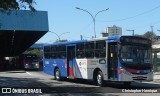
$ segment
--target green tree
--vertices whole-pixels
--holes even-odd
[[[147,31],[143,36],[150,39],[151,40],[155,40],[153,39],[157,36],[156,35],[154,32],[148,31]]]
[[[35,9],[33,5],[35,2],[34,0],[0,0],[0,9],[2,9],[4,10],[0,10],[0,11],[5,12],[5,11],[14,10],[12,9],[17,10],[24,8],[24,9],[28,8],[33,11],[35,11]]]
[[[36,54],[41,61],[42,58],[42,54],[40,50],[38,49],[34,49],[26,52],[29,54]]]

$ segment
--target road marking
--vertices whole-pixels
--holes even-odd
[[[32,75],[28,72],[25,72],[29,75]]]

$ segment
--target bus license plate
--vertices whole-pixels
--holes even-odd
[[[143,76],[138,76],[137,79],[143,79]]]

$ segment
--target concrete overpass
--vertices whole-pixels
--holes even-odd
[[[47,32],[49,31],[48,22],[48,15],[46,11],[38,11],[34,12],[27,10],[19,10],[17,11],[13,10],[15,11],[10,11],[10,13],[8,14],[0,12],[0,57],[11,57],[16,56],[22,53],[23,52],[32,45],[39,39]]]

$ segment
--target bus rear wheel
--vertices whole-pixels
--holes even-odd
[[[61,80],[60,70],[57,68],[55,71],[55,79],[59,81]]]
[[[103,75],[101,71],[98,71],[96,78],[96,81],[97,85],[101,87],[105,85],[104,84]]]

